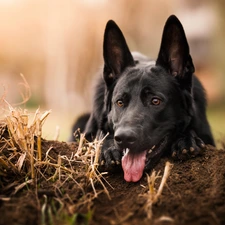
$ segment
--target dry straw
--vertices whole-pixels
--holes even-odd
[[[80,141],[76,153],[71,152],[71,157],[60,155],[56,158],[52,158],[49,153],[54,149],[50,147],[46,152],[42,152],[42,127],[45,121],[51,112],[50,110],[43,113],[42,114],[38,108],[33,116],[33,119],[29,119],[30,113],[26,110],[13,108],[10,104],[5,101],[8,104],[9,112],[3,121],[4,126],[1,126],[0,132],[3,134],[6,129],[10,137],[6,138],[1,134],[1,142],[6,144],[1,147],[0,153],[6,148],[14,153],[8,158],[0,154],[0,172],[9,171],[9,167],[14,169],[15,173],[24,174],[26,178],[25,182],[16,186],[15,188],[14,194],[19,190],[24,187],[32,181],[35,183],[35,178],[37,178],[37,174],[39,174],[47,180],[58,180],[58,182],[65,183],[65,177],[69,177],[74,180],[76,179],[77,169],[74,163],[79,163],[82,167],[80,168],[86,168],[86,173],[85,170],[79,172],[83,173],[87,180],[86,186],[91,186],[95,195],[90,199],[96,198],[102,191],[97,191],[94,184],[100,183],[109,199],[110,197],[109,192],[106,187],[106,183],[110,186],[103,176],[106,173],[100,173],[98,170],[98,162],[102,144],[105,138],[89,143],[86,141],[84,133],[80,135]],[[56,169],[50,176],[45,174],[49,167]],[[12,163],[12,158],[17,159],[16,164],[14,159]],[[63,165],[62,161],[66,163],[67,167]],[[84,192],[83,187],[81,187],[83,193]],[[42,168],[46,168],[44,172]],[[72,157],[73,153],[75,157]],[[79,185],[77,181],[75,183]]]
[[[81,160],[87,167],[86,176],[91,185],[94,192],[94,198],[98,197],[98,192],[97,192],[95,187],[95,183],[100,183],[103,188],[104,193],[105,192],[109,199],[111,199],[110,196],[108,189],[106,187],[105,183],[113,189],[113,188],[107,181],[103,176],[104,175],[108,173],[104,172],[99,172],[98,168],[99,164],[99,160],[102,144],[105,139],[108,135],[108,134],[104,137],[100,139],[96,139],[92,142],[87,142],[85,138],[85,134],[80,134],[80,139],[78,149],[76,153],[75,154],[75,160]]]
[[[92,187],[95,194],[95,197],[97,197],[97,193],[95,188],[94,185],[95,182],[99,182],[103,188],[105,193],[106,193],[109,199],[111,199],[109,192],[106,187],[102,180],[102,177],[106,183],[113,189],[113,188],[106,180],[103,176],[106,173],[100,173],[98,170],[98,166],[99,158],[101,150],[102,144],[105,139],[108,135],[108,134],[102,139],[98,141],[96,139],[93,144],[90,145],[93,146],[94,150],[94,156],[91,157],[91,160],[88,168],[87,175],[90,181]]]
[[[33,120],[29,124],[29,115],[26,109],[22,110],[23,109],[16,109],[11,106],[7,101],[4,101],[8,104],[9,110],[9,115],[5,117],[5,123],[9,134],[9,138],[7,142],[14,151],[15,153],[20,155],[18,160],[16,166],[19,172],[20,172],[26,161],[30,166],[30,170],[28,170],[28,175],[29,173],[32,180],[35,176],[34,161],[41,161],[42,157],[41,143],[42,127],[46,119],[51,112],[51,110],[41,113],[39,108],[34,114]],[[35,143],[35,139],[37,139],[36,149],[34,149]]]
[[[141,196],[145,198],[145,203],[143,207],[145,212],[146,212],[148,219],[152,219],[152,209],[153,205],[157,203],[159,200],[162,194],[163,189],[170,174],[173,164],[166,162],[165,168],[164,169],[164,173],[161,180],[158,190],[157,191],[155,187],[156,185],[156,180],[161,178],[160,174],[160,170],[157,174],[155,170],[154,169],[150,176],[147,173],[148,192],[142,195]]]
[[[102,144],[105,138],[89,143],[85,140],[85,135],[81,134],[78,148],[73,157],[69,158],[65,156],[58,155],[57,159],[52,158],[48,153],[53,149],[51,148],[43,154],[42,149],[42,127],[45,121],[51,112],[50,110],[43,113],[40,112],[40,109],[37,109],[30,123],[29,122],[29,117],[30,115],[27,110],[17,109],[13,108],[10,104],[5,101],[8,105],[9,111],[8,115],[4,118],[5,128],[3,129],[7,129],[9,136],[6,140],[3,136],[2,140],[7,144],[7,148],[9,151],[13,151],[14,158],[18,159],[16,163],[12,163],[10,158],[3,158],[0,154],[0,172],[5,170],[9,166],[14,168],[18,174],[19,173],[26,172],[26,177],[30,177],[31,180],[34,180],[36,173],[39,173],[48,180],[52,179],[53,180],[58,179],[59,182],[62,181],[62,171],[71,177],[76,173],[76,169],[71,165],[75,162],[79,163],[85,167],[82,168],[87,168],[86,177],[93,189],[95,199],[99,195],[95,187],[95,183],[100,183],[108,197],[110,198],[109,193],[104,183],[108,181],[103,182],[105,173],[100,173],[98,170],[98,162]],[[55,167],[55,172],[52,176],[47,178],[43,172],[39,168],[43,166],[50,167]],[[62,163],[62,159],[67,161],[67,166],[69,163],[70,168],[65,167]],[[20,185],[17,190],[17,191],[25,185]],[[5,148],[4,144],[3,148]]]
[[[89,143],[85,140],[85,135],[81,134],[78,148],[73,157],[69,158],[63,155],[58,155],[57,159],[52,158],[48,153],[53,149],[51,148],[43,154],[42,149],[42,126],[51,112],[50,110],[43,113],[40,112],[40,109],[37,109],[30,123],[29,122],[29,117],[30,115],[27,110],[13,108],[10,104],[5,101],[8,105],[9,109],[9,115],[5,117],[4,122],[9,135],[9,139],[2,138],[7,145],[9,150],[13,152],[15,158],[16,155],[18,159],[16,163],[11,162],[10,158],[4,158],[0,155],[0,172],[9,166],[13,166],[17,173],[25,172],[27,177],[34,181],[36,173],[39,173],[48,180],[55,180],[62,181],[62,172],[67,173],[68,177],[72,177],[73,174],[76,174],[76,169],[71,165],[75,162],[79,163],[87,168],[86,175],[85,175],[94,192],[94,199],[99,195],[95,187],[95,183],[100,183],[103,188],[103,190],[107,195],[110,198],[109,192],[106,187],[105,182],[111,187],[109,183],[105,180],[103,176],[106,173],[100,173],[98,170],[98,162],[102,144],[105,138]],[[43,166],[56,168],[52,176],[47,178],[43,172],[39,168]],[[62,160],[66,160],[70,167],[70,169],[62,165]],[[18,188],[16,188],[17,191],[26,185],[21,183]]]

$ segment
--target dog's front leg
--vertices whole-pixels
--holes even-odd
[[[203,153],[203,152],[206,148],[206,146],[204,142],[196,135],[195,131],[192,130],[188,131],[179,137],[172,146],[172,156],[174,159],[178,159],[185,160],[189,158],[194,157]]]
[[[120,151],[115,147],[113,135],[110,135],[104,140],[100,155],[100,166],[105,166],[110,169],[111,167],[112,169],[121,165],[122,151]]]

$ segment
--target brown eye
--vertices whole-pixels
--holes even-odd
[[[116,102],[119,107],[123,107],[124,105],[123,101],[121,100],[119,100]]]
[[[161,100],[157,98],[153,98],[151,102],[153,106],[154,105],[159,105],[161,102]]]

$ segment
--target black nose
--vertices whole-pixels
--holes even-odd
[[[118,128],[115,133],[114,136],[114,138],[118,146],[122,148],[130,148],[135,145],[136,141],[137,141],[137,137],[136,133],[131,130],[132,129],[126,128]]]

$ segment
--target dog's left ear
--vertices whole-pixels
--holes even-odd
[[[192,79],[192,75],[195,71],[191,56],[190,57],[188,43],[182,25],[176,16],[172,15],[168,19],[165,25],[162,38],[161,45],[157,61],[156,60],[156,65],[161,66],[166,69],[169,73],[177,78],[181,86],[191,92]]]
[[[105,62],[104,69],[104,79],[106,83],[107,87],[110,87],[121,74],[128,66],[134,66],[135,64],[131,53],[128,47],[125,39],[120,29],[117,25],[113,20],[109,20],[106,26],[105,30],[103,48],[104,64]]]

